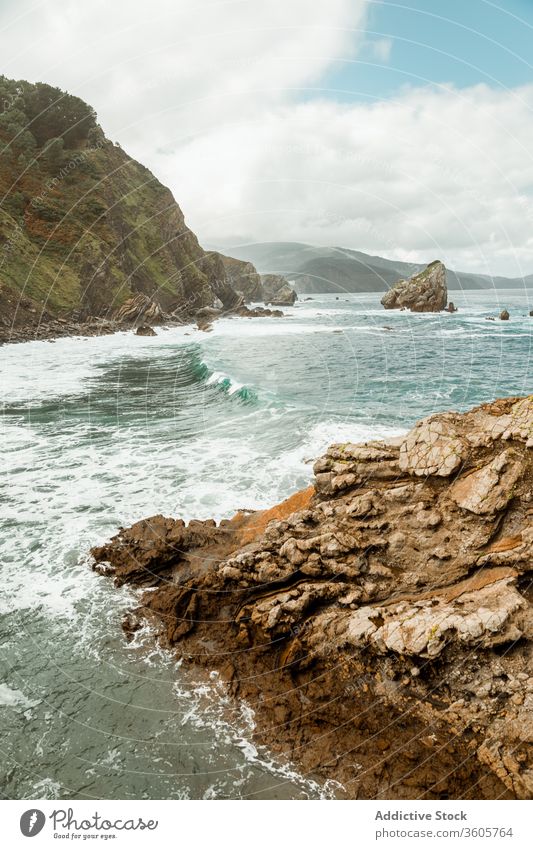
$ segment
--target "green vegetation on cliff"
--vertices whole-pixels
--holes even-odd
[[[97,123],[94,110],[78,98],[43,83],[32,84],[0,77],[0,299],[4,322],[12,321],[28,307],[52,314],[78,317],[110,315],[129,298],[140,292],[156,298],[166,311],[178,310],[185,315],[220,298],[227,307],[235,296],[220,255],[203,251],[193,233],[186,227],[183,215],[170,192],[146,168],[128,156],[121,147],[108,140]]]

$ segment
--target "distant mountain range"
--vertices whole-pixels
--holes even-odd
[[[412,276],[422,270],[427,263],[416,264],[387,259],[347,248],[314,246],[296,242],[266,242],[234,246],[225,248],[233,257],[253,263],[259,273],[265,274],[270,273],[282,274],[290,280],[298,293],[341,292],[383,292],[400,279]],[[461,272],[447,269],[448,290],[501,288],[506,289],[524,287],[533,289],[533,275],[516,279]],[[428,262],[437,257],[429,257]]]

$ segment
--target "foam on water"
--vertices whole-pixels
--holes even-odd
[[[293,317],[288,315],[283,319],[266,318],[262,319],[248,319],[238,323],[233,319],[220,319],[213,325],[213,332],[209,335],[213,337],[250,338],[256,338],[260,336],[275,337],[293,335],[300,335],[328,333],[335,329],[342,330],[342,325],[322,324],[309,324],[297,321],[285,320]]]

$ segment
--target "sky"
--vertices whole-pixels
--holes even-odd
[[[96,110],[106,134],[152,170],[171,189],[201,243],[223,247],[257,241],[293,241],[344,246],[387,257],[420,262],[439,258],[455,269],[519,277],[533,270],[533,0],[229,0],[91,0],[0,0],[0,72],[11,78],[46,81],[85,98]]]

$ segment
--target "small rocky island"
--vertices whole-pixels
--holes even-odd
[[[412,312],[438,312],[445,309],[448,297],[446,281],[446,269],[443,263],[437,260],[429,264],[424,270],[405,280],[400,280],[382,297],[381,304],[387,309],[408,309]]]
[[[533,594],[531,588],[533,525],[533,397],[502,399],[464,413],[443,412],[418,422],[403,439],[332,445],[315,464],[314,484],[268,511],[239,513],[229,521],[190,521],[156,516],[139,522],[93,552],[96,571],[145,590],[126,619],[123,626],[129,635],[148,620],[155,625],[162,644],[196,667],[219,671],[234,698],[245,699],[255,710],[257,741],[315,775],[340,781],[339,794],[353,798],[422,799],[532,798],[533,794]]]

